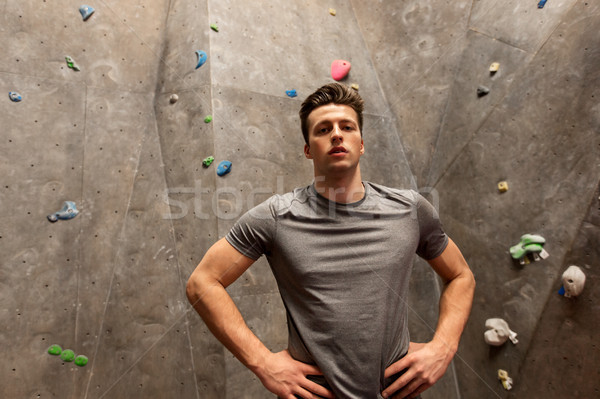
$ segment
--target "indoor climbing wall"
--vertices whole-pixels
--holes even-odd
[[[443,379],[424,394],[423,398],[598,397],[598,273],[600,137],[600,5],[587,0],[499,1],[328,1],[92,0],[88,3],[0,0],[0,83],[6,94],[0,102],[1,141],[0,248],[1,343],[5,349],[0,375],[2,397],[124,398],[129,397],[232,398],[271,398],[260,382],[217,342],[185,299],[185,281],[211,244],[224,235],[241,214],[274,193],[282,193],[312,181],[312,164],[303,157],[298,112],[302,100],[320,85],[333,81],[332,62],[352,65],[342,82],[356,87],[365,100],[363,179],[391,186],[418,189],[434,203],[450,236],[457,242],[474,271],[478,284],[472,313],[456,358]],[[262,258],[228,289],[251,328],[273,351],[286,348],[285,312],[268,266]],[[413,340],[426,341],[434,334],[440,285],[424,261],[415,262],[410,295],[410,327]],[[561,278],[570,265],[578,266],[586,278],[584,290],[569,297],[571,275]],[[496,327],[492,337],[485,324]]]

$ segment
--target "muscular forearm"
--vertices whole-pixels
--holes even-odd
[[[432,341],[444,346],[453,355],[457,350],[460,338],[466,324],[471,309],[475,285],[475,281],[470,270],[466,269],[460,275],[449,281],[445,285],[440,299],[439,308],[439,318],[434,337]]]
[[[189,301],[202,318],[210,330],[225,347],[248,368],[255,372],[265,356],[271,353],[247,326],[234,302],[221,283],[200,277],[190,279],[187,288],[187,293]]]

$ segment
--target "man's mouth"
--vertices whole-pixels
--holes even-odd
[[[340,146],[338,146],[331,149],[328,154],[344,153],[348,152],[347,151],[344,147]]]

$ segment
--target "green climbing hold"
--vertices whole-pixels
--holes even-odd
[[[66,362],[72,362],[74,359],[75,358],[75,354],[72,350],[68,349],[66,350],[64,350],[61,355],[61,359]]]
[[[207,115],[204,120],[205,123],[210,123],[213,119],[212,115]]]
[[[213,30],[217,32],[219,31],[219,29],[217,25],[216,24],[212,24],[211,23],[210,28]]]
[[[78,355],[75,359],[74,362],[77,366],[81,367],[85,366],[88,362],[88,358],[86,356],[82,355]]]
[[[70,56],[65,56],[65,59],[68,67],[76,71],[80,71],[80,69],[79,67]]]
[[[59,345],[53,344],[55,345],[51,345],[48,350],[48,353],[55,356],[61,355],[62,351],[62,349]]]
[[[204,167],[208,167],[213,163],[214,159],[214,157],[212,156],[207,156],[202,162]]]

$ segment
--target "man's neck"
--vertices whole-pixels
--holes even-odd
[[[331,201],[342,203],[351,203],[359,201],[365,196],[365,189],[362,183],[360,171],[358,170],[357,172],[349,176],[315,176],[315,188],[317,193]]]

